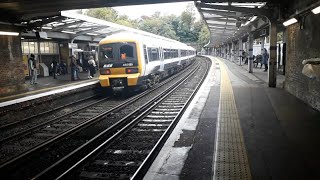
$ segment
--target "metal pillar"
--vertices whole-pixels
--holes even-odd
[[[229,54],[228,52],[229,56],[228,58],[231,62],[232,60],[232,48],[231,50],[232,46],[231,48],[232,44],[233,43],[229,44],[228,43]]]
[[[225,45],[225,51],[224,49],[225,55],[225,57],[223,58],[227,59],[227,53],[228,53],[227,49],[227,45]]]
[[[265,41],[265,37],[262,37],[261,40],[261,55],[262,55],[264,47]]]
[[[228,53],[227,48],[227,44],[223,45],[225,46],[224,53],[225,51],[224,58],[227,59],[227,55]]]
[[[249,47],[248,49],[249,53],[248,64],[249,73],[252,73],[253,71],[253,35],[251,32],[249,35],[249,40],[248,38],[249,43]]]
[[[219,57],[223,57],[224,53],[223,52],[224,48],[223,50],[223,44],[221,47],[221,51],[220,52],[221,56]]]
[[[276,73],[277,67],[277,30],[276,22],[271,22],[270,20],[269,27],[270,47],[270,53],[269,66],[268,73],[269,87],[276,87],[277,75]]]
[[[239,40],[239,63],[240,67],[242,63],[242,59],[243,57],[242,58],[243,48],[243,43],[241,37]]]
[[[236,59],[236,46],[233,40],[232,43],[232,61],[234,62]]]
[[[229,44],[225,45],[227,46],[227,52],[226,55],[227,53],[227,58],[225,59],[229,60]]]

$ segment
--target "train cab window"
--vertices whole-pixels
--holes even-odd
[[[134,56],[134,48],[132,46],[128,45],[124,45],[120,47],[120,58],[124,60],[125,59],[129,58],[133,58]]]
[[[102,56],[107,59],[113,59],[114,55],[113,54],[113,48],[109,46],[104,46],[106,47],[102,47],[102,51],[100,52],[102,52]]]
[[[139,64],[138,63],[136,48],[136,44],[132,42],[114,42],[116,43],[101,44],[99,48],[100,54],[99,52],[100,57],[99,61],[100,67],[104,67],[104,65],[108,64],[108,65],[112,64],[113,67],[120,67],[125,63],[131,63],[135,66]]]

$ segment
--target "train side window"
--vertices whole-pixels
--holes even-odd
[[[174,51],[174,57],[177,58],[178,56],[178,50],[176,48]]]
[[[164,59],[169,59],[170,57],[170,49],[164,49]]]
[[[151,63],[151,61],[155,61],[159,60],[159,52],[158,48],[147,48],[149,60]]]
[[[148,61],[148,54],[146,45],[143,45],[144,53],[145,62],[147,65]]]
[[[147,48],[149,60],[151,62],[152,61],[152,57],[151,48]]]
[[[185,57],[186,55],[186,50],[181,50],[181,57]]]
[[[152,48],[152,52],[151,50],[152,54],[152,60],[155,61],[159,60],[159,55],[158,48]]]

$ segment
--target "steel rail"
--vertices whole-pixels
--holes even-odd
[[[158,141],[146,158],[142,163],[138,169],[135,173],[131,178],[131,180],[140,179],[142,179],[149,168],[152,164],[154,159],[155,159],[158,154],[173,130],[181,117],[193,99],[196,94],[203,83],[209,71],[209,66],[210,68],[209,64],[206,69],[205,73],[201,79],[201,80],[183,107],[173,121],[169,126],[162,136]]]
[[[44,122],[32,127],[19,132],[13,135],[0,140],[0,144],[2,144],[8,141],[23,135],[26,135],[30,133],[34,130],[39,128],[48,124],[56,121],[61,119],[62,118],[72,115],[82,110],[92,106],[93,105],[109,99],[109,97],[108,97],[97,101],[84,106],[84,107],[79,108],[73,111],[62,115],[54,118],[45,122]]]
[[[150,93],[154,91],[159,87],[164,85],[168,82],[172,80],[181,74],[185,72],[191,68],[191,66],[189,66],[189,67],[185,69],[177,74],[174,75],[153,87],[153,88],[143,92],[129,99],[117,106],[109,110],[90,119],[59,135],[54,137],[49,140],[44,142],[33,148],[19,155],[0,165],[0,172],[4,172],[9,169],[17,163],[21,162],[25,159],[31,154],[43,148],[48,145],[58,141],[58,140],[63,138],[84,128],[99,120],[101,118],[105,116],[130,104]]]
[[[78,100],[74,102],[69,103],[61,106],[57,107],[56,108],[45,111],[38,114],[33,115],[22,119],[22,120],[9,123],[0,126],[0,130],[22,123],[24,123],[29,120],[33,118],[35,118],[49,113],[52,112],[65,108],[65,107],[73,105],[87,100],[91,98],[93,98],[99,95],[92,95],[94,96],[87,97],[83,99]]]
[[[184,77],[179,80],[178,82],[171,86],[165,91],[164,91],[156,97],[150,100],[146,103],[136,112],[134,112],[123,118],[121,121],[126,122],[130,122],[123,127],[118,127],[118,130],[110,137],[96,148],[79,161],[77,162],[70,168],[61,174],[57,179],[63,179],[67,174],[71,172],[80,165],[87,161],[91,157],[101,150],[103,148],[108,146],[117,139],[124,133],[130,130],[134,125],[138,123],[140,119],[153,109],[161,102],[169,96],[173,92],[177,89],[185,82],[195,73],[197,69],[201,66],[199,64],[193,71],[193,72],[188,74]],[[34,179],[41,179],[51,177],[49,178],[55,177],[51,174],[55,174],[61,170],[61,166],[60,165],[65,163],[76,156],[79,151],[83,151],[84,147],[79,148],[67,157],[56,163],[47,169],[43,172],[34,177]],[[106,130],[100,134],[93,139],[89,142],[88,142],[86,146],[93,142],[95,140],[99,138],[98,136],[103,136],[103,134],[107,133],[111,134]],[[138,113],[140,115],[132,117],[133,115]]]

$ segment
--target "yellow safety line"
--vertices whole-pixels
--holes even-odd
[[[219,62],[221,74],[220,93],[220,100],[219,105],[218,120],[216,128],[215,150],[214,155],[214,180],[225,179],[246,179],[251,180],[251,175],[245,146],[238,113],[236,106],[234,95],[231,82],[228,74],[226,65],[221,61],[217,58],[214,59]]]

